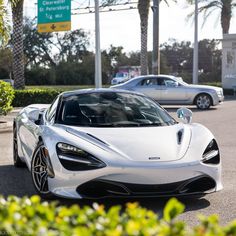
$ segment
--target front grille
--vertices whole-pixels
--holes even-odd
[[[81,185],[77,187],[77,191],[82,197],[89,198],[117,197],[137,196],[175,196],[180,195],[199,194],[203,193],[207,191],[212,190],[217,186],[214,180],[208,176],[203,175],[190,179],[173,183],[152,185],[146,184],[136,184],[120,182],[104,180],[96,180],[90,181]]]

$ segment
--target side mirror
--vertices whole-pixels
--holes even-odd
[[[40,110],[38,109],[34,110],[33,110],[28,113],[28,119],[32,121],[33,122],[35,122],[39,120]]]
[[[191,123],[192,119],[192,111],[190,109],[183,107],[181,109],[180,107],[177,111],[177,117],[182,119],[184,123],[188,124]]]

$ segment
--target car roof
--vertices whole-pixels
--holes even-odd
[[[146,78],[160,77],[173,78],[177,78],[175,76],[171,75],[162,74],[156,75],[150,74],[152,75],[144,75],[133,78],[135,79]]]
[[[167,75],[163,74],[156,75],[150,74],[152,75],[143,75],[135,77],[121,84],[120,86],[132,83],[136,81],[143,80],[141,79],[155,78],[160,77],[164,78],[162,77],[168,78],[175,79],[173,80],[178,80],[175,76],[171,75]],[[116,85],[114,86],[118,86],[120,85]]]
[[[75,95],[86,94],[97,93],[114,92],[121,93],[132,94],[144,96],[142,93],[137,93],[139,92],[125,90],[112,88],[99,88],[97,89],[83,89],[71,91],[67,91],[62,93],[61,95],[65,98]]]

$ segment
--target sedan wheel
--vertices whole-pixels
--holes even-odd
[[[18,154],[18,143],[17,134],[17,130],[14,126],[13,133],[13,162],[15,167],[23,167],[27,166],[25,164],[20,158]]]
[[[209,95],[205,94],[201,94],[197,96],[196,101],[196,105],[199,109],[206,110],[204,109],[209,109],[209,108],[211,105],[211,99]]]
[[[49,158],[47,155],[46,148],[41,142],[37,147],[32,159],[31,168],[31,172],[34,186],[35,186],[37,192],[44,198],[51,199],[53,196],[49,189],[48,182],[48,173],[47,158]]]

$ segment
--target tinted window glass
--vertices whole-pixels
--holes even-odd
[[[140,84],[142,86],[148,86],[157,85],[157,79],[155,78],[145,78],[147,79],[143,79]]]
[[[61,114],[59,120],[62,124],[84,126],[105,127],[109,127],[156,126],[162,126],[174,124],[177,122],[163,109],[151,99],[138,95],[125,93],[113,92],[99,92],[93,93],[74,95],[69,97],[64,100],[60,114]]]
[[[46,115],[47,120],[51,122],[55,117],[56,111],[58,105],[59,97],[57,97],[49,108]]]
[[[169,78],[159,78],[158,81],[159,85],[170,87],[174,87],[178,85],[178,81],[177,83],[176,81]]]

